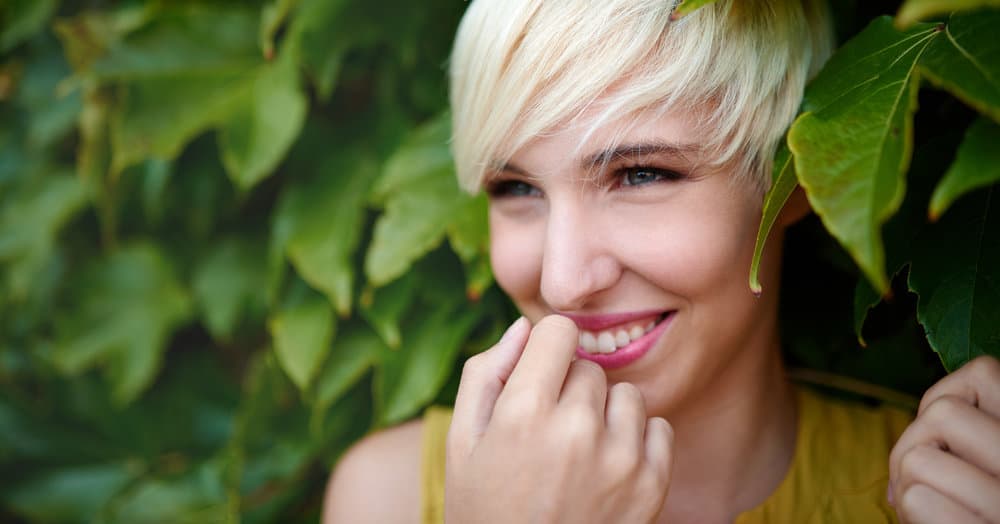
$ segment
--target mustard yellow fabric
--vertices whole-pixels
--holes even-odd
[[[735,524],[820,523],[894,523],[898,520],[886,500],[888,476],[888,457],[893,444],[912,419],[912,413],[888,406],[871,407],[861,403],[845,401],[826,396],[806,387],[798,387],[797,391],[799,415],[796,448],[791,467],[775,492],[759,506],[738,516]],[[439,524],[443,522],[445,439],[451,416],[450,409],[434,407],[424,414],[422,511],[424,524]]]

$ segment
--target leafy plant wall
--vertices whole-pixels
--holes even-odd
[[[462,358],[491,344],[516,313],[493,283],[488,264],[485,200],[458,191],[448,154],[445,67],[454,29],[466,4],[456,0],[363,2],[359,0],[155,1],[9,0],[0,5],[0,457],[0,521],[113,522],[316,521],[327,471],[346,446],[369,431],[416,416],[426,404],[452,400]],[[790,362],[917,394],[941,373],[980,353],[1000,354],[1000,231],[995,191],[1000,174],[1000,49],[991,33],[1000,11],[969,9],[994,2],[856,2],[833,2],[843,47],[810,89],[768,198],[763,232],[796,181],[806,188],[820,219],[808,220],[790,234],[783,301]]]

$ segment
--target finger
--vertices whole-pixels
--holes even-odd
[[[592,362],[584,360],[578,360],[571,363],[567,375],[559,401],[560,404],[581,404],[589,407],[603,419],[608,391],[606,375],[600,366]]]
[[[942,523],[957,524],[985,524],[982,519],[972,514],[962,506],[943,494],[923,484],[916,484],[905,492],[896,508],[897,512],[903,521],[909,524],[938,524]]]
[[[924,445],[913,448],[902,458],[900,476],[893,482],[894,496],[895,500],[902,500],[907,490],[916,485],[925,485],[946,496],[971,513],[992,522],[1000,522],[1000,480],[984,472],[978,468],[945,451],[931,445]]]
[[[929,389],[922,398],[918,413],[922,413],[929,405],[942,396],[952,395],[963,399],[971,405],[980,408],[996,417],[1000,417],[1000,361],[990,356],[982,356],[971,361],[941,380]]]
[[[957,397],[950,395],[939,397],[924,410],[899,438],[890,455],[890,472],[894,475],[900,474],[900,462],[907,452],[916,446],[931,445],[944,449],[992,475],[1000,475],[1000,447],[996,444],[997,435],[1000,435],[1000,420]]]
[[[660,417],[653,417],[646,420],[644,432],[644,447],[646,461],[654,472],[665,494],[669,486],[672,474],[673,458],[674,432],[672,426],[664,419]]]
[[[499,400],[502,404],[504,397],[510,392],[516,392],[542,402],[555,404],[558,399],[570,365],[578,344],[578,331],[574,322],[566,317],[551,315],[540,320],[532,330],[520,360],[511,375],[507,387]]]
[[[642,451],[647,420],[644,399],[640,391],[632,383],[615,383],[608,392],[607,406],[605,415],[609,436],[616,439],[620,439]]]
[[[491,417],[495,404],[519,358],[527,340],[530,324],[525,317],[521,317],[510,326],[498,343],[486,351],[470,358],[464,366],[457,394],[449,435],[461,435],[465,438],[471,438],[474,443],[485,430]]]

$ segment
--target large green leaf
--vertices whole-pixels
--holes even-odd
[[[926,50],[919,62],[920,73],[934,84],[945,89],[974,108],[1000,122],[1000,39],[996,38],[995,31],[1000,22],[1000,11],[992,11],[952,16],[941,28],[940,34]]]
[[[275,63],[262,67],[254,83],[247,102],[239,107],[224,123],[220,135],[220,144],[223,162],[231,178],[243,189],[248,189],[271,173],[285,155],[300,132],[305,120],[308,103],[299,86],[298,71],[288,54]]]
[[[447,236],[451,247],[462,261],[466,271],[466,294],[471,298],[478,298],[492,284],[493,278],[489,262],[489,237],[488,202],[485,194],[481,193],[468,201],[464,207],[456,211],[447,229]]]
[[[262,243],[232,238],[222,241],[210,250],[195,271],[193,285],[196,297],[204,316],[206,326],[213,337],[224,341],[232,339],[242,314],[249,312],[260,312],[265,309],[267,301],[266,288],[260,284],[266,277],[266,261]]]
[[[969,360],[983,354],[1000,355],[1000,207],[996,187],[970,195],[950,211],[922,237],[910,270],[909,287],[919,295],[917,315],[927,334],[928,340],[948,370],[955,370]]]
[[[292,182],[282,196],[275,217],[275,235],[288,237],[284,248],[297,271],[309,284],[325,293],[340,315],[347,316],[351,310],[355,269],[352,257],[358,245],[364,217],[366,194],[375,177],[375,165],[360,148],[355,151],[331,151],[316,156],[314,165],[301,168],[316,171],[311,175]],[[277,239],[278,244],[285,240]]]
[[[135,466],[124,463],[111,463],[70,467],[31,475],[17,486],[0,495],[5,504],[35,521],[42,522],[77,522],[92,521],[105,503],[134,479],[137,473]]]
[[[923,52],[940,33],[933,25],[920,25],[905,33],[896,32],[889,17],[881,17],[838,51],[807,91],[803,114],[794,123],[788,135],[788,144],[794,155],[795,171],[814,209],[830,232],[841,242],[879,293],[889,290],[880,226],[899,208],[905,193],[903,176],[909,164],[912,144],[912,120],[919,83],[916,64]]]
[[[371,198],[377,204],[383,204],[393,195],[404,191],[405,188],[427,177],[450,175],[454,177],[453,162],[448,146],[451,130],[449,113],[444,113],[413,131],[386,162],[380,177],[372,189]]]
[[[906,0],[900,8],[896,16],[896,25],[902,28],[906,28],[918,21],[945,14],[954,11],[968,10],[991,6],[1000,6],[1000,0]]]
[[[406,325],[405,334],[401,349],[384,353],[384,358],[376,376],[376,402],[379,407],[378,423],[383,426],[401,422],[432,400],[441,388],[454,366],[460,347],[479,316],[476,309],[443,307],[439,304],[432,308],[425,308]]]
[[[956,199],[968,192],[1000,181],[1000,129],[1000,125],[981,117],[968,129],[965,140],[960,147],[955,161],[941,180],[933,193],[928,212],[932,220],[938,219]]]
[[[38,32],[54,12],[58,5],[57,0],[7,0],[0,7],[0,23],[2,23],[2,31],[0,31],[0,53],[5,53],[24,40]]]
[[[58,327],[58,338],[52,359],[64,372],[77,373],[100,362],[105,362],[115,399],[122,404],[131,402],[151,384],[160,365],[166,344],[174,330],[189,318],[191,311],[191,300],[174,276],[172,268],[159,249],[151,245],[139,244],[121,250],[95,263],[76,278],[72,307],[63,312]]]
[[[289,25],[287,41],[316,84],[319,96],[324,99],[329,98],[337,81],[345,54],[352,44],[370,40],[371,30],[367,26],[358,24],[357,17],[353,16],[348,8],[351,3],[344,0],[301,0]]]
[[[335,318],[329,303],[319,298],[312,298],[300,303],[282,308],[269,320],[269,328],[274,341],[274,350],[282,367],[300,390],[308,389],[324,358],[327,354],[334,336]]]
[[[362,295],[361,306],[361,314],[375,330],[389,348],[397,349],[401,341],[401,336],[399,323],[402,316],[414,300],[418,276],[412,271],[392,283],[377,290],[369,290]]]
[[[755,295],[760,296],[763,290],[758,278],[759,268],[764,246],[771,231],[785,203],[797,186],[794,166],[790,152],[786,147],[782,147],[776,155],[771,186],[765,196],[762,211],[762,217],[757,236],[750,270],[749,287]]]
[[[334,341],[329,356],[317,379],[315,397],[317,409],[325,410],[342,396],[361,379],[362,375],[372,367],[386,350],[384,342],[373,332],[361,324],[355,324],[341,333]]]

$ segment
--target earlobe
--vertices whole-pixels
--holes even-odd
[[[802,219],[812,212],[811,206],[805,193],[801,186],[796,186],[795,190],[789,196],[779,215],[777,223],[782,227],[789,227]]]

